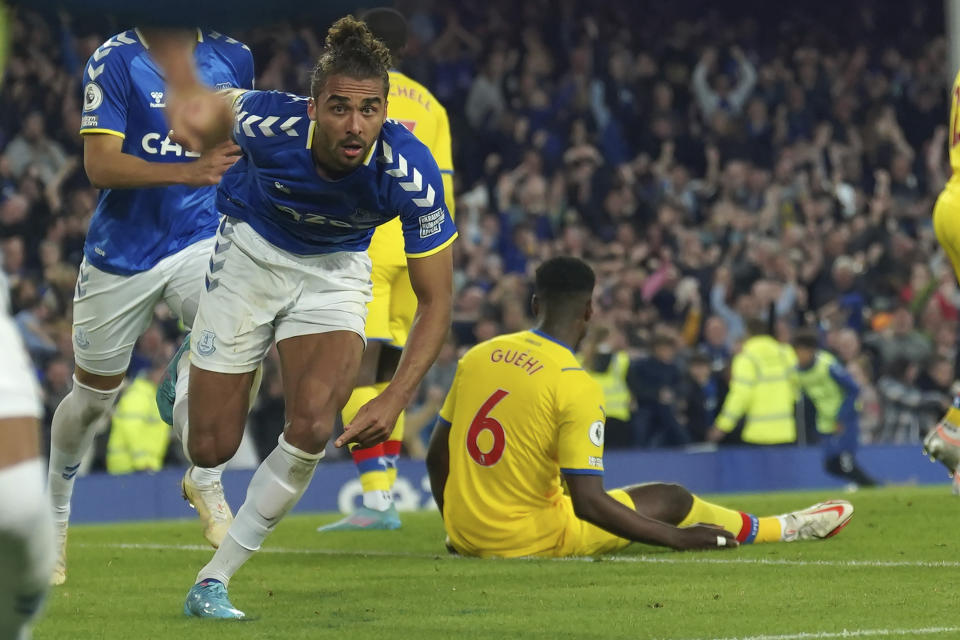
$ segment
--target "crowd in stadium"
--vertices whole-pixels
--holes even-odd
[[[934,199],[949,175],[945,47],[930,5],[908,3],[879,15],[868,5],[823,7],[816,20],[800,11],[777,20],[725,15],[722,24],[713,8],[679,17],[663,6],[647,16],[645,3],[611,3],[607,10],[578,0],[547,2],[464,1],[453,7],[415,0],[400,3],[414,36],[400,68],[429,87],[450,114],[456,171],[457,221],[455,316],[449,343],[425,382],[407,425],[429,425],[452,379],[458,354],[479,340],[529,327],[530,275],[540,261],[560,253],[586,258],[599,276],[594,329],[583,345],[585,367],[605,371],[621,352],[631,361],[625,380],[633,397],[627,431],[607,434],[609,446],[680,445],[703,440],[723,400],[730,361],[744,335],[746,318],[768,315],[773,333],[785,341],[798,327],[815,327],[860,385],[863,438],[873,442],[915,442],[950,403],[960,311],[960,291],[929,225]],[[98,197],[82,171],[81,66],[115,27],[50,22],[26,12],[18,18],[0,118],[0,248],[17,321],[42,383],[49,416],[71,386],[72,357],[70,309],[85,232]],[[304,89],[326,25],[297,25],[236,34],[254,51],[259,89]],[[182,335],[176,320],[159,309],[155,325],[140,339],[130,373],[157,380]],[[283,403],[275,359],[268,362],[261,398],[251,416],[252,435],[268,452],[282,424]],[[413,437],[407,452],[423,453]]]

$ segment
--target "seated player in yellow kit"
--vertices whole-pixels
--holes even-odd
[[[450,546],[460,554],[485,557],[552,556],[592,555],[617,551],[635,541],[681,549],[731,548],[743,543],[826,539],[840,531],[851,519],[854,507],[845,501],[830,501],[780,516],[758,517],[706,502],[678,485],[658,483],[638,485],[606,492],[603,486],[603,442],[605,417],[602,390],[579,365],[573,349],[584,335],[592,313],[593,270],[577,258],[559,257],[546,262],[537,269],[533,305],[537,329],[501,336],[475,346],[462,358],[431,440],[427,460],[433,494],[442,514]],[[565,481],[570,495],[564,495],[561,480]]]
[[[376,229],[368,249],[372,264],[373,300],[369,303],[365,330],[368,343],[363,359],[356,388],[341,413],[344,424],[348,424],[356,415],[360,408],[381,393],[393,376],[416,313],[417,300],[410,283],[400,221],[396,219]],[[404,415],[402,412],[388,441],[372,447],[351,449],[351,454],[358,469],[363,492],[363,506],[342,520],[317,529],[323,531],[378,529],[397,529],[401,523],[393,502],[392,488],[397,476],[396,464],[401,450],[404,431]],[[405,125],[432,153],[442,174],[445,202],[450,214],[454,214],[453,168],[449,123],[445,109],[426,88],[393,68],[389,74],[388,117]],[[394,9],[378,8],[367,12],[361,17],[374,35],[388,47],[396,65],[407,40],[407,25],[402,15]],[[407,184],[418,185],[421,177],[414,170]]]
[[[948,136],[949,156],[952,174],[937,199],[933,213],[934,230],[939,243],[949,258],[956,275],[960,280],[960,72],[953,82]],[[933,459],[939,460],[947,467],[953,478],[953,494],[960,494],[960,397],[955,397],[952,406],[937,425],[928,432],[923,443],[924,451]]]

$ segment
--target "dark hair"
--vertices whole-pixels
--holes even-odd
[[[386,7],[380,7],[368,10],[361,15],[361,19],[368,27],[374,36],[385,44],[394,59],[392,64],[396,64],[396,59],[405,47],[407,43],[408,35],[407,23],[403,15],[397,10]]]
[[[819,348],[819,336],[815,330],[809,328],[805,328],[797,331],[797,332],[793,340],[793,346],[796,348],[807,348],[815,350]]]
[[[561,301],[573,294],[592,294],[595,284],[595,275],[591,267],[581,259],[567,256],[553,257],[546,261],[536,270],[535,279],[535,292],[538,297],[546,300]]]
[[[390,52],[384,44],[373,35],[366,24],[350,16],[346,16],[336,21],[327,32],[325,43],[326,49],[317,62],[312,72],[310,92],[312,97],[317,98],[329,76],[339,74],[359,79],[380,78],[383,82],[385,95],[389,90],[389,69],[392,63]]]

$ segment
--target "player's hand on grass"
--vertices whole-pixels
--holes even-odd
[[[677,550],[704,550],[727,549],[736,548],[739,544],[734,535],[720,527],[699,524],[689,527],[677,529],[678,534],[671,546]]]
[[[356,443],[363,448],[378,444],[387,440],[392,432],[399,416],[404,407],[404,403],[397,400],[390,394],[389,389],[363,406],[351,422],[345,426],[344,432],[335,442],[336,447],[342,447],[351,443]]]
[[[186,184],[193,186],[208,186],[218,184],[223,175],[238,159],[241,152],[239,147],[235,143],[228,141],[220,144],[204,153],[193,163],[184,166],[188,176]]]

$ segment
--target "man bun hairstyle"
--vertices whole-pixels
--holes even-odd
[[[382,79],[384,86],[384,96],[389,92],[389,72],[392,62],[391,54],[386,45],[375,37],[365,23],[351,16],[344,16],[335,22],[328,30],[325,41],[325,50],[318,60],[313,70],[311,80],[311,96],[316,99],[328,78],[333,75],[343,75],[362,80],[373,78]]]

